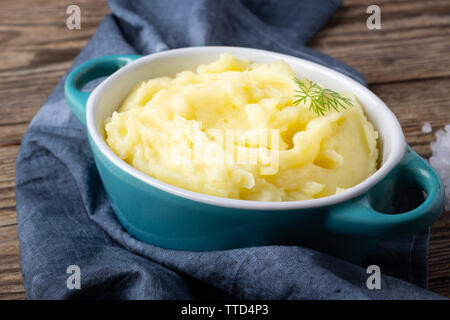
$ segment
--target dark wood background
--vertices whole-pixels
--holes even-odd
[[[450,0],[425,1],[421,0],[370,0],[364,1],[344,0],[344,4],[319,34],[311,41],[310,46],[334,57],[361,71],[367,78],[371,89],[388,105],[399,118],[408,142],[419,154],[426,158],[430,156],[430,142],[435,139],[433,134],[425,134],[420,130],[424,122],[429,121],[435,131],[450,122]],[[18,0],[2,2],[0,13],[0,266],[0,299],[23,299],[25,295],[21,277],[14,190],[15,180],[15,161],[21,140],[29,122],[94,32],[102,19],[109,11],[105,0]],[[432,228],[429,255],[429,289],[450,298],[450,212],[445,212]],[[366,26],[366,8],[372,4],[378,4],[381,8],[382,30],[368,30]],[[65,23],[67,17],[66,9],[69,4],[78,4],[81,9],[81,30],[67,30]]]

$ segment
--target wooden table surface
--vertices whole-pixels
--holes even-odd
[[[408,142],[419,154],[428,159],[431,153],[430,144],[435,138],[433,134],[425,134],[420,130],[424,122],[430,122],[434,130],[442,128],[450,119],[450,0],[423,1],[419,0],[379,0],[375,2],[381,7],[382,30],[368,30],[366,26],[366,8],[375,1],[343,0],[344,4],[319,34],[310,42],[310,46],[334,57],[357,69],[367,78],[370,87],[393,111],[399,118]],[[0,13],[0,103],[0,299],[23,299],[25,295],[21,277],[14,190],[15,180],[15,161],[22,137],[29,122],[94,32],[102,19],[110,11],[104,0],[53,1],[45,0],[3,1]],[[445,212],[432,228],[429,255],[429,289],[450,298],[450,212]],[[66,25],[66,7],[72,3],[81,7],[81,30],[67,30]]]

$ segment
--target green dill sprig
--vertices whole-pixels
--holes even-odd
[[[339,111],[340,106],[341,107],[346,110],[346,106],[351,106],[353,105],[350,99],[343,97],[338,93],[329,89],[325,89],[321,87],[316,83],[312,81],[307,79],[301,80],[294,78],[294,82],[298,85],[299,90],[295,90],[297,99],[293,104],[297,105],[301,102],[306,104],[309,98],[310,104],[309,110],[315,111],[315,113],[319,116],[325,115],[325,111],[330,111],[332,107],[334,110]]]

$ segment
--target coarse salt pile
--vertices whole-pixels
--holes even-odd
[[[445,188],[445,196],[446,194],[445,206],[446,210],[450,210],[450,124],[447,124],[443,130],[438,130],[435,134],[437,140],[431,143],[432,155],[430,158],[430,163],[436,170],[439,174],[444,184]]]
[[[430,133],[432,132],[432,128],[429,122],[426,122],[422,127],[422,132],[426,133]]]

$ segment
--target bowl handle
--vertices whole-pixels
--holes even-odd
[[[328,229],[334,232],[340,233],[370,236],[374,236],[380,238],[393,236],[397,234],[414,234],[423,230],[434,222],[442,212],[444,204],[444,188],[439,176],[429,164],[417,154],[407,145],[405,155],[401,161],[388,176],[383,179],[381,183],[387,179],[397,179],[401,177],[400,172],[406,177],[417,183],[427,194],[425,201],[418,207],[410,211],[397,214],[387,214],[376,211],[372,206],[370,200],[370,193],[373,192],[373,188],[363,195],[359,197],[334,206],[330,210],[326,222]]]
[[[64,88],[66,101],[72,112],[85,127],[86,125],[86,104],[91,92],[82,91],[83,86],[90,81],[100,77],[109,76],[119,69],[142,56],[138,55],[110,55],[96,58],[85,62],[76,68],[67,76]]]

